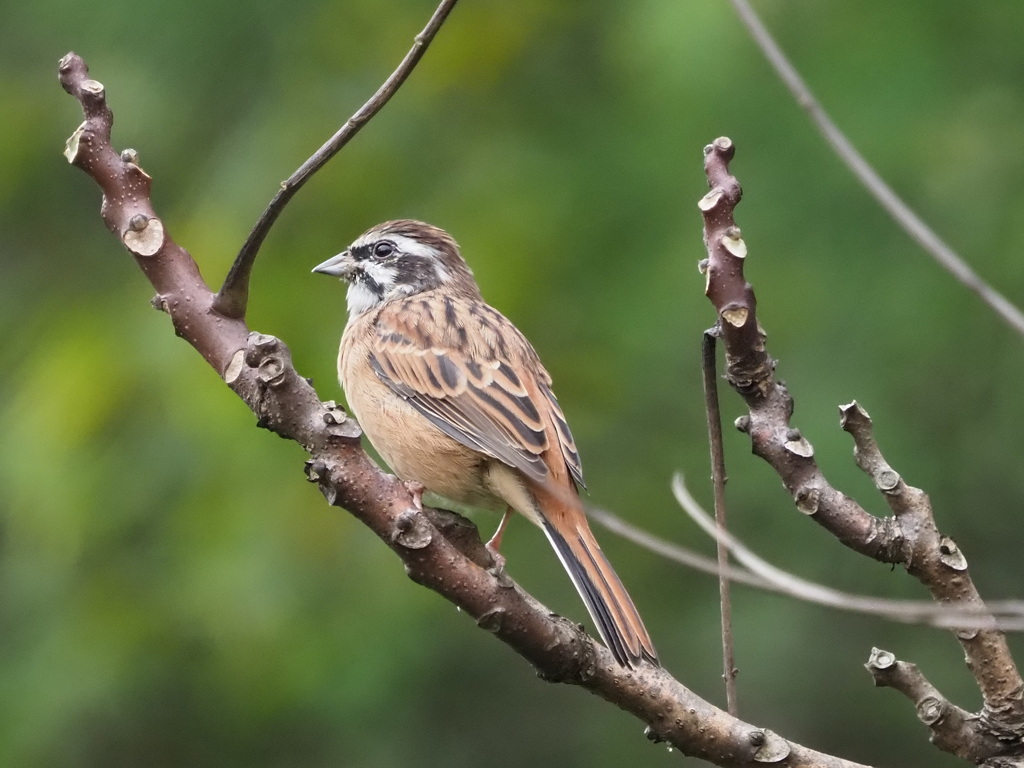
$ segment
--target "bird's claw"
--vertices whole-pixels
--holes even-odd
[[[425,486],[419,482],[413,481],[403,481],[403,483],[410,494],[412,498],[413,507],[417,513],[421,513],[423,509],[422,497],[425,490]]]
[[[493,544],[493,539],[485,544],[485,548],[491,557],[492,561],[492,566],[486,570],[500,580],[505,574],[506,559]]]

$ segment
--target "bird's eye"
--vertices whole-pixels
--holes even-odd
[[[375,244],[373,248],[373,256],[378,259],[384,259],[392,255],[395,249],[394,245],[388,241],[382,241]]]

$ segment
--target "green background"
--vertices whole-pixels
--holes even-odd
[[[387,548],[303,480],[301,449],[254,428],[255,419],[149,305],[150,286],[98,217],[99,191],[60,154],[81,113],[56,82],[57,60],[70,49],[84,56],[116,111],[115,146],[138,149],[164,223],[216,284],[275,187],[379,86],[434,9],[431,1],[75,3],[7,3],[0,30],[0,766],[365,766],[680,765],[680,757],[645,740],[641,723],[581,691],[540,682],[527,664],[435,595],[411,583]],[[714,321],[700,278],[702,147],[721,134],[733,138],[746,198],[738,211],[769,346],[797,402],[796,419],[832,482],[880,515],[887,508],[855,466],[835,407],[856,398],[871,412],[889,462],[932,497],[941,529],[958,539],[986,598],[1024,595],[1020,564],[1023,341],[925,257],[838,164],[721,0],[566,3],[463,0],[407,85],[376,120],[296,197],[265,244],[254,278],[250,325],[283,338],[324,399],[340,398],[333,361],[344,318],[344,289],[309,270],[379,220],[416,216],[449,229],[460,241],[486,295],[532,339],[548,366],[580,447],[592,500],[663,536],[710,553],[714,549],[674,504],[668,482],[681,469],[702,501],[710,500],[699,369],[699,334]],[[1019,304],[1024,293],[1024,6],[1018,2],[802,2],[759,2],[758,8],[826,106],[882,174],[985,276]],[[950,634],[840,613],[737,587],[734,598],[741,716],[802,743],[860,761],[909,768],[960,765],[930,746],[910,704],[890,690],[875,690],[862,665],[875,645],[916,663],[957,704],[976,710],[980,699]],[[733,529],[774,564],[840,589],[882,596],[927,597],[909,577],[847,551],[797,511],[743,435],[727,432]],[[722,703],[716,582],[597,531],[639,606],[668,668],[704,697]],[[541,535],[520,519],[504,539],[510,574],[553,609],[582,621],[586,614]],[[723,393],[727,424],[743,411],[737,397]],[[497,517],[477,518],[488,533]]]

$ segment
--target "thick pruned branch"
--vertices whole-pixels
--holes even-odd
[[[754,453],[772,465],[799,508],[849,548],[884,563],[901,564],[928,589],[937,602],[987,618],[990,628],[961,629],[954,633],[964,649],[966,661],[983,697],[983,709],[954,734],[935,740],[942,749],[977,763],[1024,752],[1024,684],[1013,660],[1004,635],[995,625],[971,579],[966,559],[951,538],[939,534],[926,493],[907,484],[884,460],[875,441],[869,416],[856,402],[841,408],[843,429],[853,436],[857,465],[871,477],[894,515],[878,519],[829,483],[815,461],[812,444],[790,423],[794,401],[783,384],[775,378],[775,363],[765,351],[765,335],[757,321],[755,295],[743,272],[747,249],[733,215],[740,198],[740,185],[728,169],[735,150],[729,138],[719,138],[705,149],[705,168],[711,190],[700,202],[705,224],[707,293],[716,310],[725,348],[726,378],[747,404],[748,414],[737,421],[737,427],[750,436]]]
[[[633,670],[620,667],[607,649],[593,641],[580,626],[555,615],[503,574],[497,576],[474,526],[454,513],[425,507],[418,511],[405,484],[380,470],[361,448],[359,426],[332,402],[321,402],[309,382],[294,370],[287,347],[274,337],[252,332],[243,319],[218,312],[214,304],[215,293],[205,284],[191,255],[173,241],[149,200],[150,178],[142,171],[136,151],[117,152],[111,147],[111,115],[102,85],[89,77],[85,62],[72,52],[60,60],[60,84],[80,102],[86,119],[68,141],[67,160],[88,174],[103,190],[102,218],[133,256],[158,293],[153,304],[170,316],[176,333],[190,343],[258,417],[259,425],[302,445],[309,455],[305,471],[332,505],[346,508],[396,553],[412,579],[440,594],[533,665],[543,679],[579,686],[629,712],[646,724],[649,739],[669,743],[682,753],[732,768],[773,764],[796,768],[865,768],[859,764],[816,751],[733,717],[695,694],[664,670],[652,667]]]

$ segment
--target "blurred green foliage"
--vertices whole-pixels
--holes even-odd
[[[55,81],[57,59],[72,48],[84,56],[116,111],[115,143],[138,149],[166,225],[216,283],[274,188],[369,96],[397,62],[432,10],[433,0],[268,3],[7,3],[0,31],[0,328],[0,766],[365,766],[678,765],[681,758],[647,742],[638,722],[582,692],[539,682],[526,664],[437,597],[409,582],[385,547],[303,481],[301,449],[253,428],[254,418],[148,304],[148,284],[98,219],[98,190],[60,155],[81,114]],[[770,347],[797,401],[796,419],[832,480],[880,515],[886,508],[853,466],[835,406],[857,397],[873,414],[886,455],[909,481],[931,492],[942,529],[959,540],[987,597],[1022,596],[1019,513],[1023,503],[1022,341],[919,252],[843,170],[762,60],[724,1],[571,2],[463,0],[410,81],[383,113],[297,197],[265,244],[254,280],[251,326],[284,338],[323,398],[338,398],[333,356],[344,320],[342,288],[308,272],[373,222],[418,216],[449,229],[461,242],[488,299],[516,321],[544,356],[581,448],[593,500],[660,534],[709,552],[712,548],[672,503],[669,476],[682,469],[702,500],[710,498],[698,365],[700,332],[714,320],[695,266],[701,255],[702,146],[720,134],[733,137],[746,198],[738,212]],[[1024,301],[1024,46],[1024,4],[846,2],[759,2],[768,23],[832,114],[894,187],[1011,300]],[[979,701],[954,640],[941,631],[893,625],[737,589],[735,597],[741,715],[811,746],[866,762],[909,767],[958,765],[932,748],[910,705],[891,691],[873,689],[861,666],[873,644],[913,661],[963,707]],[[746,542],[778,565],[849,591],[924,598],[912,580],[846,551],[795,510],[743,436],[729,433],[731,521]],[[598,531],[673,672],[705,697],[721,702],[716,584]],[[586,616],[541,535],[520,521],[505,539],[510,573],[554,609],[581,620]],[[741,413],[737,398],[724,394],[727,420]]]

